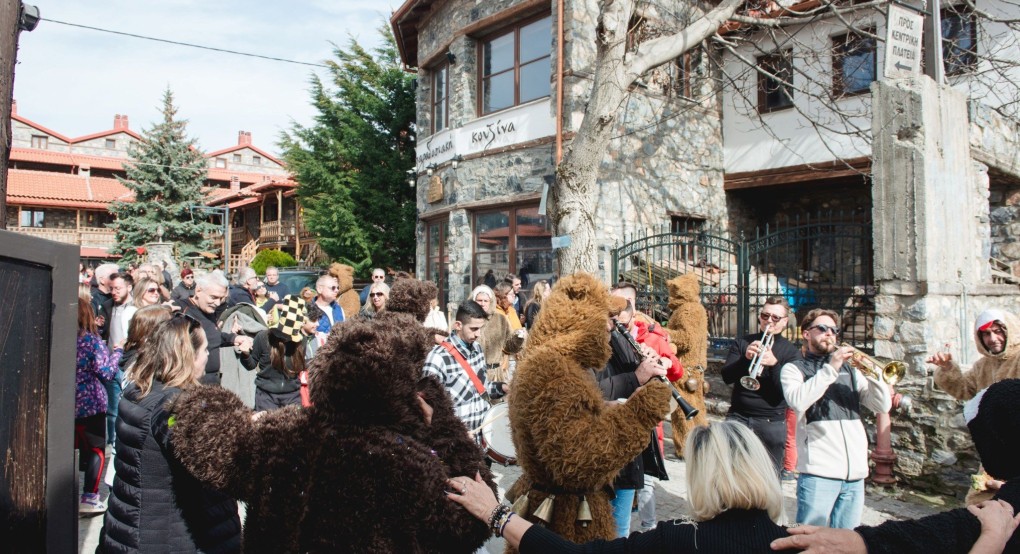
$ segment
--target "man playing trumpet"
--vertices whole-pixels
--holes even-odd
[[[782,469],[787,429],[786,416],[787,405],[784,398],[780,378],[780,370],[783,366],[800,358],[799,349],[782,335],[788,321],[789,309],[786,299],[780,296],[768,297],[758,316],[759,332],[739,338],[731,347],[725,363],[721,370],[724,381],[730,385],[734,385],[728,419],[734,419],[746,425],[764,444],[778,475]],[[744,377],[754,377],[759,388],[747,388],[740,382]],[[772,337],[772,347],[766,349],[762,339],[768,336]],[[751,376],[752,362],[759,366],[760,372]]]
[[[866,376],[851,365],[850,361],[857,353],[853,347],[838,345],[839,316],[831,310],[813,309],[802,320],[803,358],[782,366],[781,379],[784,396],[788,404],[797,414],[798,456],[797,523],[851,529],[860,525],[864,504],[864,479],[868,474],[868,438],[861,419],[860,406],[864,405],[876,413],[887,413],[891,407],[890,388],[875,375]]]

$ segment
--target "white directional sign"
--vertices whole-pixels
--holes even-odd
[[[887,33],[886,37],[884,67],[884,74],[886,78],[902,77],[920,73],[921,63],[923,15],[895,4],[891,2],[888,6]]]

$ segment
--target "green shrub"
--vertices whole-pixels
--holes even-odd
[[[270,266],[283,267],[292,267],[297,265],[297,261],[288,253],[278,250],[267,249],[258,252],[250,264],[250,267],[259,275],[264,275],[266,268]]]

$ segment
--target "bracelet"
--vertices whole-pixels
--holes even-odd
[[[489,520],[489,526],[492,533],[498,537],[501,536],[502,530],[510,516],[512,514],[511,507],[503,504],[498,504],[491,512]]]
[[[512,516],[517,515],[512,511],[507,514],[500,527],[499,531],[496,536],[501,538],[502,537],[507,524]]]

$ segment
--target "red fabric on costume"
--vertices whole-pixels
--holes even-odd
[[[637,331],[636,339],[639,344],[645,344],[654,349],[659,356],[668,358],[672,364],[671,368],[667,372],[667,377],[671,382],[679,380],[684,375],[684,369],[669,344],[669,338],[662,326],[655,323],[649,324],[636,319],[632,322]]]

